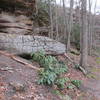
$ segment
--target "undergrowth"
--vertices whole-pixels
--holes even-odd
[[[48,85],[51,86],[56,85],[57,87],[62,89],[66,87],[66,84],[69,80],[70,82],[71,83],[77,87],[79,87],[80,83],[81,82],[76,80],[71,81],[68,77],[66,78],[62,77],[64,73],[68,72],[68,67],[63,63],[65,62],[59,61],[54,57],[49,55],[48,57],[45,53],[46,52],[40,51],[36,53],[34,53],[31,55],[33,60],[39,63],[41,67],[42,67],[44,68],[39,71],[39,77],[38,84]]]

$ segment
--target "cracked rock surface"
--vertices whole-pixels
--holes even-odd
[[[45,50],[47,52],[52,53],[61,54],[66,52],[66,46],[63,44],[47,37],[42,36],[38,36],[24,35],[8,34],[6,34],[0,33],[0,49],[5,49],[11,51],[9,50],[14,50],[18,52],[19,53],[29,53],[36,52],[40,50]]]

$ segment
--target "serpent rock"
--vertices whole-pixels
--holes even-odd
[[[8,34],[6,34],[0,33],[0,49],[5,49],[11,51],[9,50],[14,50],[18,52],[19,54],[24,53],[31,53],[36,52],[42,50],[46,51],[48,53],[61,54],[66,52],[66,46],[63,44],[59,42],[54,40],[47,37],[42,36],[38,36],[24,35]]]

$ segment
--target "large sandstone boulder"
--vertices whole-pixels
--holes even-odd
[[[36,52],[42,50],[44,50],[49,53],[60,54],[65,53],[66,49],[65,45],[61,43],[51,39],[47,37],[39,36],[23,35],[10,34],[6,35],[8,34],[2,34],[1,32],[0,37],[0,49],[5,49],[11,51],[9,50],[14,50],[18,52],[19,54],[22,53],[29,53]]]

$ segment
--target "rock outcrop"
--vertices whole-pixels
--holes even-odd
[[[0,16],[0,32],[6,33],[9,34],[28,34],[32,33],[32,21],[27,17],[23,15],[18,16],[12,15],[5,13],[1,13]]]
[[[66,46],[65,45],[61,43],[51,39],[47,37],[39,36],[23,35],[10,34],[6,34],[0,33],[0,49],[4,49],[9,50],[9,51],[14,50],[18,53],[20,54],[23,53],[29,53],[36,52],[42,50],[44,50],[49,53],[60,54],[65,53],[66,49]]]
[[[0,0],[0,9],[4,11],[8,11],[16,13],[15,12],[17,13],[15,14],[22,14],[31,15],[32,14],[32,10],[33,12],[35,8],[35,0]]]

